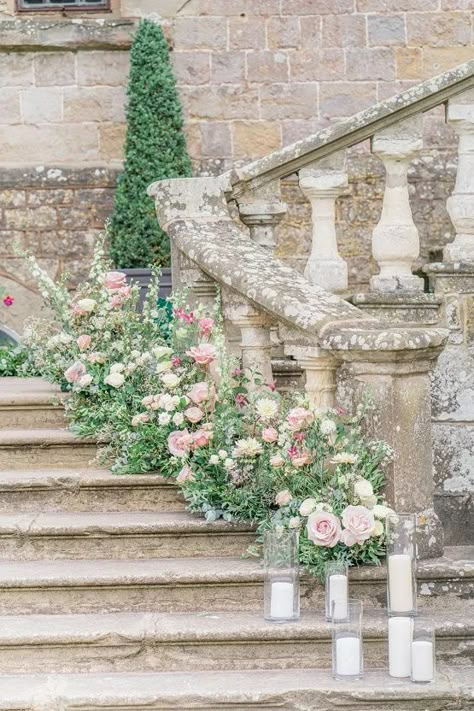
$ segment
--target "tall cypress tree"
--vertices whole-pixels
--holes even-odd
[[[114,209],[111,220],[111,257],[118,268],[148,267],[152,264],[169,264],[169,239],[159,226],[155,214],[153,200],[146,195],[148,184],[160,179],[191,176],[191,165],[186,148],[181,107],[170,62],[168,46],[161,27],[151,21],[141,20],[131,50],[130,76],[127,93],[127,127],[124,170],[118,181]]]

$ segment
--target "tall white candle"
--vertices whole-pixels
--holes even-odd
[[[390,611],[397,612],[411,612],[414,608],[413,584],[412,579],[412,562],[411,557],[407,554],[393,554],[388,557],[389,590],[390,604]]]
[[[331,617],[333,613],[333,619],[338,620],[347,618],[348,606],[348,579],[346,575],[340,574],[329,575],[329,588],[327,617]],[[334,615],[333,612],[333,602],[334,604]]]
[[[294,586],[292,582],[276,581],[271,584],[271,596],[270,615],[274,618],[292,618],[294,615]]]
[[[411,674],[411,652],[413,628],[413,623],[411,618],[407,617],[391,617],[388,623],[389,657],[389,674],[393,677],[409,677]]]
[[[361,638],[353,636],[351,637],[341,637],[336,639],[336,674],[343,676],[354,676],[360,674],[361,670]]]
[[[429,682],[433,680],[434,676],[434,667],[433,642],[422,640],[417,640],[412,642],[412,680],[416,682]]]

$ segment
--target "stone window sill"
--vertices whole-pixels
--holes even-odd
[[[70,50],[93,49],[128,49],[131,45],[136,22],[124,19],[119,20],[98,18],[94,19],[89,17],[85,19],[77,17],[64,19],[54,19],[43,17],[34,19],[24,16],[20,19],[0,21],[0,51],[42,51],[66,49]]]

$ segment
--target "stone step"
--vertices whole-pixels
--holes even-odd
[[[206,558],[115,560],[0,561],[0,614],[34,614],[137,611],[186,612],[224,610],[261,610],[263,593],[263,572],[259,561],[239,558],[220,558],[216,549]],[[472,548],[448,549],[446,558],[420,562],[418,568],[419,602],[420,608],[437,610],[465,608],[470,595],[474,605],[472,594],[474,575]],[[380,566],[355,569],[351,572],[351,596],[361,599],[367,607],[384,607],[386,600],[386,570]],[[314,579],[302,579],[302,609],[318,610],[323,606],[324,588]]]
[[[215,613],[202,614],[125,613],[76,615],[32,615],[0,617],[0,674],[14,672],[21,668],[28,669],[30,673],[44,672],[69,673],[76,672],[199,671],[304,668],[331,668],[331,625],[325,621],[322,613],[304,612],[299,622],[277,625],[265,622],[260,612]],[[474,620],[466,621],[463,613],[441,612],[435,617],[437,662],[470,667],[474,658]],[[387,616],[383,610],[367,610],[364,615],[364,662],[367,669],[387,669]]]
[[[66,422],[64,407],[65,395],[56,387],[39,378],[30,378],[26,379],[9,377],[0,379],[0,429],[25,428],[43,428],[66,427]]]
[[[154,473],[143,475],[116,475],[105,469],[78,469],[44,469],[0,470],[0,512],[52,512],[56,511],[71,512],[140,511],[175,511],[184,510],[185,504],[178,488],[172,480],[166,479]]]
[[[237,524],[220,521],[209,523],[204,518],[185,512],[131,512],[91,512],[24,514],[0,514],[0,560],[96,559],[176,558],[209,556],[213,550],[218,550],[220,556],[237,556],[245,553],[249,545],[255,541],[255,535],[248,524]]]
[[[362,681],[335,681],[328,670],[295,670],[196,672],[74,674],[5,674],[0,676],[0,710],[5,711],[85,710],[124,711],[162,711],[199,709],[203,711],[251,711],[258,708],[267,711],[334,711],[342,709],[389,711],[468,711],[472,706],[472,670],[441,666],[436,682],[431,684],[413,684],[409,681],[392,679],[383,671],[368,671]]]
[[[8,469],[41,468],[69,468],[86,467],[92,463],[96,454],[96,445],[92,440],[80,439],[67,430],[55,429],[5,429],[0,429],[0,458],[3,468]]]

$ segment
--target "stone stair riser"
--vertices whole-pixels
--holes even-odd
[[[240,556],[255,539],[252,534],[229,532],[198,534],[183,534],[178,532],[166,534],[158,533],[147,535],[112,535],[96,534],[53,536],[0,536],[0,560],[97,559],[103,558],[112,559],[140,559],[157,558],[208,557],[211,550],[219,550],[220,556]]]
[[[0,409],[0,429],[6,428],[10,429],[14,428],[23,429],[48,428],[63,428],[67,426],[67,421],[63,407],[31,407],[9,406],[11,407],[2,406]]]
[[[39,446],[0,446],[0,457],[3,469],[12,469],[16,470],[33,468],[46,469],[86,467],[92,463],[96,455],[96,447],[79,441],[73,445]]]

